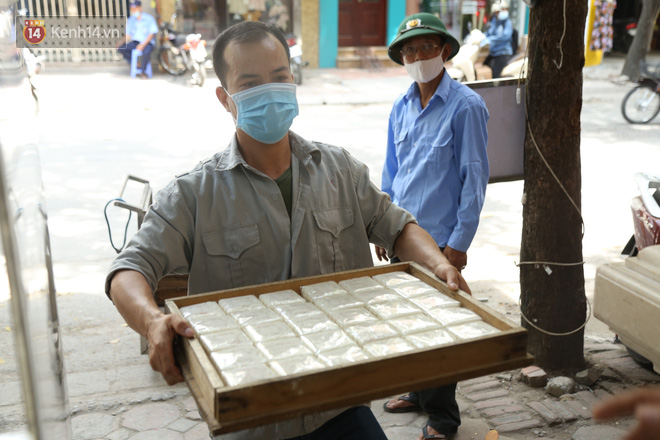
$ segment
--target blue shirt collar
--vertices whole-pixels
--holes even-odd
[[[445,68],[441,81],[436,89],[433,96],[429,102],[432,102],[435,98],[437,96],[446,104],[449,94],[449,92],[452,79]],[[419,100],[420,96],[419,93],[419,89],[417,83],[413,82],[407,91],[404,98],[408,101]]]

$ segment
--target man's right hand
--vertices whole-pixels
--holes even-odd
[[[151,367],[162,374],[167,383],[171,385],[183,381],[181,373],[175,362],[173,347],[174,338],[177,334],[187,337],[192,337],[195,333],[186,320],[180,315],[165,315],[158,307],[153,297],[153,293],[145,277],[139,272],[132,270],[122,270],[115,273],[111,281],[110,296],[118,310],[130,327],[140,334],[146,337],[149,347],[149,359]]]
[[[374,249],[377,257],[379,261],[389,261],[389,258],[388,258],[386,249],[376,245],[374,245]]]
[[[147,327],[147,338],[149,349],[149,361],[153,370],[161,373],[168,384],[173,385],[184,380],[180,370],[175,363],[173,348],[173,344],[176,334],[186,337],[193,337],[194,333],[193,329],[185,319],[179,315],[168,314],[168,315],[163,314],[152,320]]]

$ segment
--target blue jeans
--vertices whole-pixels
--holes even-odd
[[[371,410],[368,407],[361,406],[351,408],[336,416],[314,431],[288,440],[387,440],[387,438]]]
[[[122,55],[126,61],[131,62],[132,51],[140,44],[138,41],[132,41],[119,47],[118,50]],[[151,53],[155,45],[153,44],[147,44],[142,52],[141,62],[138,68],[138,73],[144,73],[144,70],[148,62],[149,62]]]

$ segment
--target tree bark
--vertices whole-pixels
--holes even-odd
[[[635,35],[628,53],[621,73],[628,76],[632,81],[636,81],[640,76],[640,62],[645,60],[653,34],[655,24],[660,8],[660,0],[643,0],[641,13],[637,26]]]
[[[553,336],[544,332],[564,333],[579,329],[586,319],[586,303],[582,259],[582,229],[581,216],[545,165],[534,144],[535,139],[538,148],[577,207],[581,206],[580,118],[582,102],[582,69],[584,65],[584,45],[583,38],[587,12],[587,1],[539,1],[530,13],[529,54],[529,73],[527,81],[526,100],[528,123],[525,145],[524,196],[520,275],[521,289],[521,311],[527,318],[544,331],[539,331],[523,319],[521,324],[529,330],[528,349],[536,358],[536,364],[547,369],[576,371],[584,366],[583,345],[584,328],[566,336]],[[579,263],[564,267],[563,263]]]

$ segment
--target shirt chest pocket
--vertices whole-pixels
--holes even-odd
[[[203,242],[207,255],[206,263],[208,276],[219,281],[218,285],[225,286],[239,287],[260,282],[268,276],[264,262],[264,257],[259,245],[261,240],[257,224],[251,224],[242,226],[207,232],[202,235]]]
[[[353,241],[350,237],[351,233],[346,233],[349,228],[354,225],[354,214],[350,207],[332,209],[314,210],[313,214],[317,228],[316,234],[316,244],[318,255],[320,272],[325,274],[345,270],[353,266],[352,260],[355,254]]]
[[[429,156],[427,158],[430,166],[435,167],[439,167],[442,169],[446,169],[453,160],[454,153],[453,142],[453,135],[451,130],[442,130],[429,136],[425,139],[425,143],[430,146],[428,152]]]

